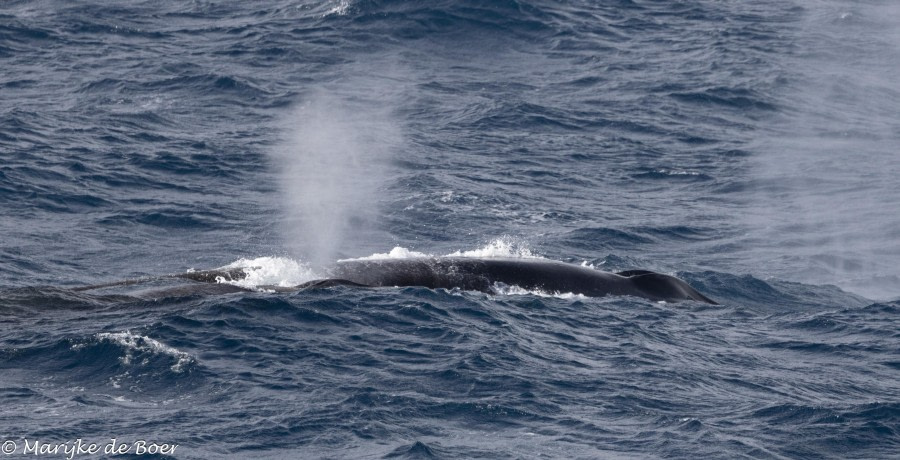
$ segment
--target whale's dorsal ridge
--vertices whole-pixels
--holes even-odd
[[[305,282],[294,287],[292,289],[296,290],[313,289],[334,287],[339,286],[362,287],[372,287],[370,286],[345,279],[335,278],[328,278],[324,279],[319,279]]]
[[[615,273],[620,276],[627,277],[638,276],[642,275],[655,274],[657,273],[651,271],[645,270],[628,270]]]
[[[718,305],[718,303],[702,294],[682,280],[672,276],[654,272],[644,271],[644,273],[630,275],[628,278],[632,285],[644,294],[641,296],[653,300],[694,300],[704,302],[711,304]]]

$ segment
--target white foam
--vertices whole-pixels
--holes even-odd
[[[310,267],[302,262],[290,258],[280,257],[259,257],[254,259],[240,259],[225,266],[221,269],[243,268],[246,275],[244,279],[229,281],[220,278],[216,281],[251,289],[261,286],[274,286],[287,287],[299,285],[305,282],[320,278]]]
[[[351,3],[349,0],[340,0],[330,9],[322,16],[326,17],[334,15],[341,16],[345,15],[349,10]]]
[[[151,338],[133,333],[129,331],[115,333],[99,333],[95,335],[98,340],[106,340],[117,344],[125,349],[125,354],[121,359],[124,365],[131,365],[135,352],[143,352],[155,354],[161,354],[173,357],[178,361],[170,368],[175,372],[182,372],[186,365],[194,361],[190,355]]]
[[[571,299],[584,299],[587,297],[582,294],[578,294],[570,292],[563,293],[561,292],[549,292],[538,289],[527,289],[514,285],[507,285],[503,283],[495,283],[492,287],[493,292],[498,295],[508,296],[519,295],[530,295],[548,298]]]
[[[510,237],[502,237],[494,240],[482,247],[477,249],[464,251],[460,250],[441,256],[437,256],[433,254],[415,251],[409,249],[401,246],[397,246],[387,253],[375,253],[371,255],[357,258],[345,259],[340,260],[338,262],[364,260],[401,259],[432,257],[457,257],[480,258],[512,258],[535,259],[543,259],[543,257],[534,254],[524,243],[517,241]]]
[[[369,256],[350,259],[342,259],[338,262],[348,261],[361,260],[399,259],[430,257],[434,257],[434,255],[410,250],[403,247],[397,246],[387,253],[375,253]]]
[[[679,170],[663,169],[659,169],[653,172],[660,174],[674,176],[699,176],[703,173],[697,171]]]
[[[542,259],[543,257],[534,254],[523,242],[517,241],[510,237],[502,237],[494,240],[483,247],[478,249],[465,251],[457,251],[445,256],[450,257],[492,258],[513,258],[536,259]]]

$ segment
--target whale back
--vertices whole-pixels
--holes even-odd
[[[594,297],[610,295],[632,295],[656,301],[692,300],[717,304],[678,278],[644,270],[633,270],[616,273],[605,272],[588,267],[543,259],[523,259],[444,257],[440,258],[377,259],[363,259],[340,261],[330,269],[328,278],[312,280],[294,287],[272,286],[260,286],[256,288],[271,291],[289,291],[340,286],[379,287],[417,286],[435,289],[459,289],[494,293],[503,285],[520,287],[528,290],[549,293],[571,293]],[[185,295],[191,292],[213,294],[243,291],[250,289],[226,283],[243,279],[248,275],[244,267],[219,269],[126,280],[116,282],[72,288],[75,292],[140,284],[156,280],[178,279],[204,283],[213,283],[219,286],[202,289],[185,285],[139,295],[156,296]]]
[[[576,265],[543,259],[524,259],[447,257],[443,258],[370,259],[340,261],[331,271],[331,276],[358,284],[377,287],[398,286],[419,286],[435,289],[441,288],[450,289],[455,288],[493,293],[498,284],[502,284],[551,293],[571,293],[594,297],[610,295],[632,295],[658,301],[692,300],[715,303],[677,278],[649,271],[635,270],[616,274]]]

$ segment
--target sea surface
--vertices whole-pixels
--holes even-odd
[[[625,458],[784,459],[900,458],[900,6],[892,0],[629,1],[457,0],[86,1],[0,1],[0,448],[7,458]],[[540,257],[610,270],[647,269],[679,276],[721,305],[501,289],[492,294],[411,287],[368,289],[344,287],[272,293],[263,285],[293,285],[319,277],[335,259],[453,255],[476,257]],[[165,290],[173,280],[157,276],[224,267],[249,266],[248,291],[216,295]],[[133,278],[143,283],[81,292],[71,288]],[[65,454],[79,441],[101,451]],[[113,440],[126,451],[103,453]]]

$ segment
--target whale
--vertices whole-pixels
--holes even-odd
[[[645,270],[632,270],[615,273],[598,270],[590,267],[545,259],[533,258],[481,258],[459,257],[428,257],[427,258],[361,259],[340,261],[331,269],[332,279],[348,281],[353,284],[373,287],[418,286],[434,289],[457,289],[493,293],[504,286],[515,286],[530,291],[536,291],[549,294],[578,294],[590,297],[617,296],[633,296],[655,301],[696,301],[713,304],[717,303],[702,294],[682,280],[672,276]]]
[[[679,278],[647,270],[631,270],[614,273],[598,270],[591,267],[538,258],[414,257],[408,258],[352,259],[339,261],[326,270],[327,277],[310,281],[294,286],[258,286],[254,289],[283,292],[340,286],[368,288],[419,287],[434,289],[456,289],[497,294],[505,287],[518,287],[529,291],[550,294],[574,294],[589,297],[620,296],[633,296],[655,301],[692,301],[714,304],[718,303],[704,295]],[[197,288],[195,292],[221,294],[252,289],[230,284],[247,278],[248,268],[228,268],[184,273],[153,278],[172,278],[211,285]],[[140,283],[148,279],[137,279],[77,288],[79,291]],[[190,285],[171,288],[177,294],[192,293]]]

